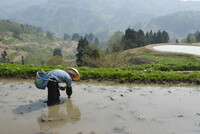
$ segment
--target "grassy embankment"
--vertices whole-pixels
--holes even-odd
[[[176,54],[153,54],[149,52],[145,52],[134,56],[135,57],[141,57],[146,59],[155,61],[157,64],[147,64],[130,66],[119,68],[97,68],[81,67],[77,67],[81,75],[81,80],[84,80],[113,81],[121,83],[142,83],[149,84],[147,83],[158,84],[177,84],[181,83],[194,84],[200,84],[200,62],[199,57],[194,56],[190,55]],[[62,66],[42,66],[30,65],[10,64],[0,63],[0,78],[34,78],[37,71],[41,70],[48,71],[59,68],[60,69],[66,69]]]

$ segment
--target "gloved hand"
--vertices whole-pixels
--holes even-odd
[[[59,86],[59,89],[63,91],[65,90],[65,87]]]
[[[70,98],[72,93],[72,87],[67,87],[66,89],[66,93],[68,96],[68,98]]]

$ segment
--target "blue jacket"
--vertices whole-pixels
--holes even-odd
[[[55,78],[56,79],[58,83],[63,82],[65,82],[68,88],[69,87],[73,87],[71,86],[72,82],[72,79],[68,72],[65,71],[60,69],[58,69],[48,72],[49,78]]]

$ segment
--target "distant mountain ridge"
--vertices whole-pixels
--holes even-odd
[[[129,27],[133,27],[135,23],[141,22],[148,21],[153,18],[164,15],[174,13],[180,11],[198,11],[200,6],[200,2],[183,2],[179,0],[155,0],[151,1],[147,0],[100,0],[96,1],[92,0],[77,0],[79,1],[71,0],[42,0],[44,1],[37,4],[33,3],[31,7],[30,5],[23,8],[19,8],[19,10],[9,11],[6,16],[0,17],[1,18],[8,18],[14,21],[27,24],[26,23],[37,26],[42,27],[46,30],[51,30],[62,34],[67,33],[71,34],[74,33],[94,33],[99,35],[106,34],[118,30],[123,30]],[[0,12],[2,8],[0,5]],[[6,8],[6,6],[3,7]]]
[[[173,35],[177,35],[185,37],[188,35],[186,34],[197,32],[195,31],[200,30],[200,11],[189,11],[185,12],[180,12],[172,14],[159,17],[155,18],[150,21],[150,23],[144,27],[143,28],[148,30],[152,29],[157,30],[165,30],[169,32],[175,34]]]

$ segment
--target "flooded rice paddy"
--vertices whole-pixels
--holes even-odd
[[[65,91],[61,91],[61,98],[62,102],[61,104],[49,107],[44,102],[47,96],[47,90],[42,90],[36,89],[32,81],[20,81],[0,80],[0,129],[2,134],[13,134],[17,133],[22,134],[200,134],[200,87],[194,87],[171,86],[141,85],[117,85],[105,84],[77,83],[73,83],[73,94],[71,99],[67,99]]]
[[[200,46],[196,46],[182,45],[160,45],[158,46],[154,46],[153,48],[160,51],[174,52],[185,53],[189,54],[200,55]]]

